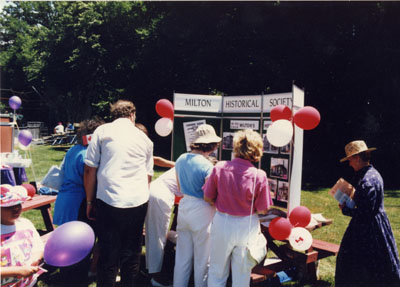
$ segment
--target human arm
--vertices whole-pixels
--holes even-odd
[[[44,253],[43,251],[37,251],[32,254],[32,261],[31,266],[36,266],[40,265],[43,261],[43,257]]]
[[[154,165],[162,167],[171,167],[171,168],[175,166],[175,162],[162,158],[162,157],[155,156],[153,157],[154,159]]]
[[[217,169],[213,168],[210,175],[205,178],[205,182],[202,188],[204,193],[203,198],[206,202],[213,206],[214,206],[218,193],[218,177],[216,174]]]
[[[265,172],[257,170],[256,176],[255,191],[255,201],[254,205],[258,214],[264,215],[268,213],[268,211],[272,205],[273,204],[270,189],[268,182],[268,179]]]
[[[150,190],[150,185],[152,180],[152,176],[150,175],[148,175],[148,185]]]
[[[359,216],[366,217],[376,213],[379,209],[383,200],[383,196],[384,192],[383,187],[383,183],[382,179],[379,174],[376,170],[372,169],[367,172],[360,181],[355,181],[359,183],[354,186],[356,190],[353,197],[353,201],[356,207],[350,208],[346,202],[342,208],[342,214],[348,216]]]
[[[87,213],[87,218],[91,220],[96,220],[95,215],[95,209],[94,202],[96,195],[97,168],[93,167],[91,167],[85,164],[84,171],[84,187],[86,195],[87,206],[86,215]]]
[[[26,277],[30,276],[39,271],[39,266],[23,265],[25,266],[14,266],[2,267],[1,270],[1,276],[2,278],[11,277]]]

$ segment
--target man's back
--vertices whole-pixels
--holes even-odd
[[[153,143],[145,134],[135,127],[133,123],[128,119],[124,118],[120,118],[111,123],[100,126],[93,135],[92,140],[89,146],[85,163],[90,166],[98,168],[97,175],[97,197],[112,206],[121,208],[137,206],[147,201],[149,196],[148,185],[148,175],[152,175],[153,171]]]

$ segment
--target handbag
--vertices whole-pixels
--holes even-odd
[[[41,183],[44,186],[48,187],[52,189],[58,190],[60,189],[63,182],[64,175],[63,166],[64,161],[63,161],[60,166],[55,165],[51,166],[49,170],[43,179]]]
[[[248,267],[252,268],[263,261],[266,256],[267,252],[267,240],[260,230],[256,236],[250,236],[250,232],[252,216],[253,212],[254,204],[255,189],[256,181],[257,170],[256,169],[254,182],[253,187],[252,201],[250,215],[249,227],[247,247],[247,251]]]

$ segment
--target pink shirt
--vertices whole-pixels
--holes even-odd
[[[236,158],[231,161],[223,161],[216,164],[209,178],[203,186],[204,196],[215,200],[215,205],[218,211],[236,216],[246,216],[250,215],[253,185],[256,171],[257,171],[257,177],[255,189],[254,204],[254,212],[268,209],[272,204],[267,177],[264,171],[256,168],[248,161],[240,158]]]

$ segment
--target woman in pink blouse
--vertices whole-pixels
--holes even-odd
[[[211,245],[210,264],[208,282],[208,287],[221,286],[226,286],[226,282],[229,275],[229,267],[232,267],[232,287],[250,286],[251,266],[248,261],[246,245],[250,238],[257,236],[260,231],[260,226],[257,214],[265,214],[272,203],[266,173],[262,170],[255,168],[253,164],[258,162],[261,158],[263,153],[263,142],[261,137],[258,133],[251,130],[244,130],[235,133],[233,141],[233,151],[235,158],[231,161],[223,161],[216,164],[209,178],[203,187],[205,200],[216,207],[217,211],[213,220],[211,231]],[[253,193],[254,188],[254,206],[251,212]]]

